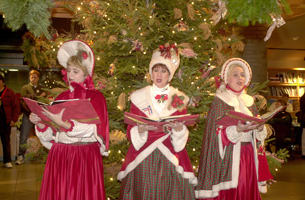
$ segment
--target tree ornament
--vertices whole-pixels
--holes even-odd
[[[194,52],[192,48],[185,48],[180,51],[180,55],[181,55],[188,58],[192,58],[197,56],[197,53]]]
[[[119,95],[118,100],[117,108],[122,111],[126,108],[126,94],[123,92]]]
[[[126,134],[119,130],[114,130],[112,131],[111,131],[109,135],[109,139],[112,145],[113,144],[117,144],[125,140],[126,140]]]
[[[114,35],[110,35],[112,36],[109,36],[108,40],[108,44],[112,44],[117,42],[117,37]]]
[[[276,27],[278,28],[285,24],[285,22],[283,18],[281,17],[283,16],[278,16],[276,17],[272,15],[271,16],[273,23],[268,29],[266,35],[264,39],[265,43],[271,36],[271,35],[275,28]]]
[[[151,79],[150,73],[146,73],[145,78],[146,82],[150,84],[151,84],[152,80]]]
[[[190,28],[183,22],[185,21],[179,21],[179,23],[174,26],[175,29],[180,32],[181,31],[186,31]]]
[[[218,3],[218,9],[216,13],[214,13],[214,14],[211,18],[211,19],[213,22],[214,27],[220,20],[221,18],[225,18],[226,14],[227,14],[227,10],[225,2],[221,0],[219,0]]]
[[[114,73],[115,68],[115,64],[113,63],[111,63],[109,67],[109,69],[108,74],[112,76]]]
[[[174,9],[174,17],[175,19],[179,19],[182,18],[182,13],[181,9],[175,8]]]
[[[132,47],[131,51],[139,51],[143,52],[144,48],[143,47],[142,42],[140,42],[137,40],[133,41],[132,42],[133,47]]]
[[[192,20],[195,20],[194,15],[195,11],[194,10],[193,5],[188,3],[187,6],[188,13],[188,17]]]
[[[201,23],[199,26],[199,27],[203,32],[203,39],[206,40],[211,36],[211,31],[209,25],[210,24],[205,23]]]

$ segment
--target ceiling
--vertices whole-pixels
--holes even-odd
[[[305,0],[287,0],[293,13],[289,15],[284,15],[284,17],[286,24],[274,30],[270,39],[266,42],[267,52],[267,64],[268,68],[305,68]]]

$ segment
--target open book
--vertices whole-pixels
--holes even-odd
[[[192,114],[179,115],[164,117],[157,119],[152,119],[142,116],[137,115],[132,113],[126,112],[124,114],[124,121],[126,124],[133,125],[143,124],[150,125],[157,127],[157,130],[154,131],[158,132],[162,132],[164,131],[164,127],[163,126],[171,122],[182,122],[186,125],[191,125],[195,124],[198,118],[199,118],[199,114],[191,115]]]
[[[84,123],[95,124],[99,124],[101,123],[99,118],[89,99],[77,99],[59,100],[55,101],[50,104],[47,104],[40,102],[27,98],[23,98],[25,102],[31,111],[32,112],[38,115],[45,124],[54,128],[58,129],[54,123],[47,117],[42,113],[44,108],[51,112],[56,114],[58,113],[63,109],[65,109],[62,117],[63,121],[70,120],[75,120]]]
[[[238,123],[239,120],[240,122],[245,124],[248,122],[252,122],[260,124],[264,124],[265,123],[279,112],[283,110],[285,107],[286,106],[281,106],[277,108],[274,111],[268,112],[259,117],[255,117],[239,112],[238,112],[231,110],[228,112],[222,117],[218,119],[216,123],[219,125],[226,126],[230,126],[239,124]]]

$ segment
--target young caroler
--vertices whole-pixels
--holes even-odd
[[[86,43],[77,40],[73,40],[64,43],[59,50],[57,56],[59,62],[66,70],[64,74],[64,79],[69,83],[69,89],[60,94],[55,100],[76,99],[89,99],[97,114],[101,123],[97,124],[82,123],[76,120],[71,119],[67,121],[62,121],[62,114],[66,111],[63,109],[59,114],[54,114],[45,110],[44,113],[53,123],[60,127],[57,131],[44,124],[36,114],[31,113],[30,119],[35,125],[37,135],[44,146],[50,150],[48,156],[43,177],[39,199],[48,200],[106,200],[104,185],[102,154],[108,149],[108,117],[106,103],[104,96],[98,91],[94,89],[92,78],[94,67],[94,55],[92,50]]]
[[[224,116],[228,111],[233,110],[255,117],[258,113],[252,97],[245,93],[245,88],[250,84],[252,73],[251,68],[247,62],[239,58],[231,58],[224,63],[221,73],[222,83],[217,90],[208,115],[201,153],[198,176],[198,184],[195,191],[197,199],[206,199],[221,200],[225,199],[246,200],[261,200],[259,189],[261,185],[258,181],[258,159],[256,145],[256,141],[263,141],[266,136],[266,129],[264,125],[259,125],[251,123],[243,124],[239,121],[238,124],[234,124],[226,127],[217,125],[217,120]]]
[[[168,131],[157,132],[155,126],[147,125],[128,126],[127,131],[128,138],[131,143],[124,162],[117,178],[122,181],[120,199],[158,199],[162,200],[177,199],[195,199],[193,185],[197,183],[197,180],[193,173],[192,166],[185,148],[188,138],[189,132],[187,128],[183,123],[175,122],[169,124]],[[166,47],[162,46],[154,52],[149,66],[149,70],[153,84],[136,91],[131,94],[131,103],[130,112],[135,114],[153,119],[169,116],[187,114],[186,106],[189,98],[177,89],[168,85],[179,65],[180,60],[177,48],[173,45]]]

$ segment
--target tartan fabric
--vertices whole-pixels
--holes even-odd
[[[168,161],[166,157],[156,148],[148,157],[131,172],[122,180],[120,199],[129,200],[190,200],[195,199],[194,189],[192,185],[190,184],[188,179],[184,179],[176,170],[174,165]]]
[[[212,190],[212,186],[218,184],[222,182],[231,181],[232,179],[231,175],[232,175],[233,145],[231,142],[227,147],[226,145],[226,153],[223,159],[221,159],[219,150],[218,145],[218,137],[216,131],[217,129],[216,120],[220,118],[227,112],[230,110],[234,110],[234,108],[230,106],[217,97],[215,97],[208,114],[204,136],[203,140],[201,153],[200,158],[198,174],[198,185],[196,186],[196,190]],[[253,114],[255,116],[257,112],[255,105],[248,108]]]

